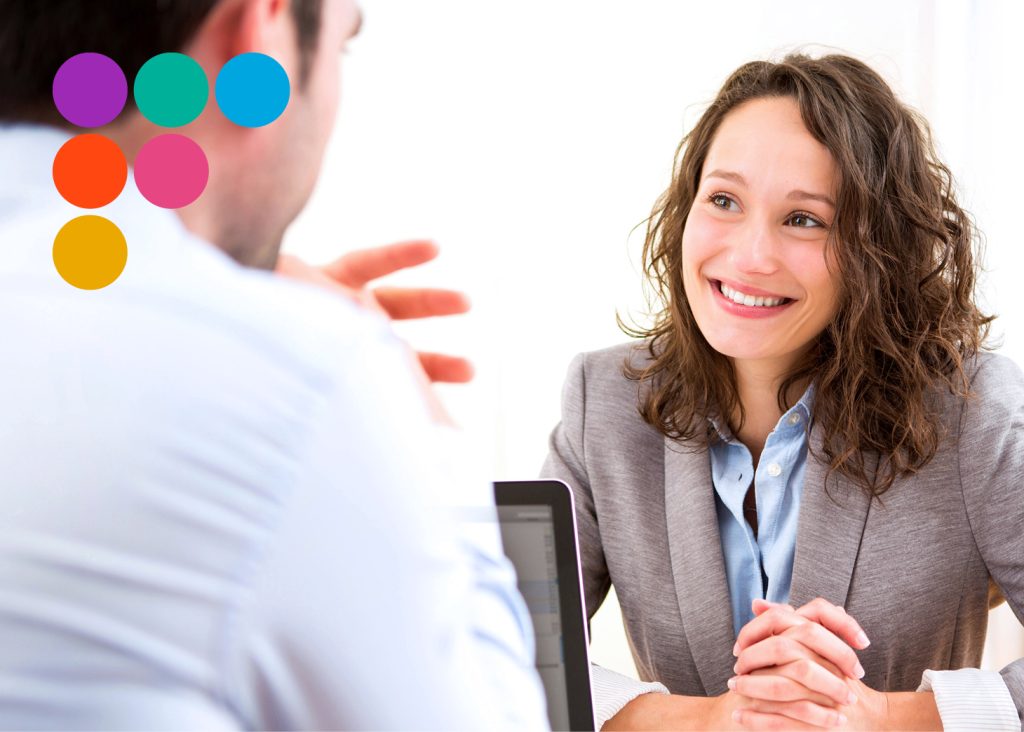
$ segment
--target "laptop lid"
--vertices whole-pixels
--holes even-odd
[[[595,730],[590,682],[587,626],[584,606],[574,507],[571,490],[560,480],[498,482],[494,484],[497,509],[505,552],[516,569],[518,587],[525,600],[532,618],[536,641],[536,665],[545,689],[551,727],[556,730]]]

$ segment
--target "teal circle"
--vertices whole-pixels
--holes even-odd
[[[184,54],[168,52],[151,57],[139,70],[134,83],[134,95],[136,104],[146,120],[163,127],[180,127],[193,121],[203,110],[208,100],[209,90],[205,73],[198,63]]]
[[[215,94],[217,102],[225,116],[237,125],[250,128],[264,126],[276,120],[287,106],[290,95],[290,83],[286,72],[275,59],[260,53],[245,53],[230,59],[222,68],[216,80]]]

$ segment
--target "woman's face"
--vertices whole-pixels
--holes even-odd
[[[789,368],[836,315],[838,302],[838,280],[826,263],[826,238],[833,220],[838,174],[831,153],[804,128],[796,101],[787,97],[752,100],[731,111],[721,123],[704,163],[697,192],[682,237],[682,268],[685,293],[701,333],[715,350],[737,361],[762,362],[781,372]]]

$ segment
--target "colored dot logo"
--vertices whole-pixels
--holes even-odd
[[[146,119],[162,127],[179,127],[194,121],[206,106],[209,92],[207,78],[199,64],[187,56],[179,53],[163,53],[152,58],[141,67],[134,84],[134,95],[137,106]]]
[[[225,64],[218,76],[216,84],[216,99],[223,113],[235,124],[249,128],[265,126],[279,117],[288,103],[290,92],[289,80],[283,69],[274,59],[260,53],[246,53],[234,57]]]
[[[207,159],[201,147],[187,136],[176,134],[163,134],[153,138],[143,145],[135,159],[135,181],[139,191],[151,203],[162,208],[175,209],[184,207],[195,201],[204,190],[208,180],[209,170]]]
[[[202,147],[185,134],[167,133],[154,136],[139,149],[133,162],[134,181],[141,195],[151,204],[166,209],[182,208],[196,201],[206,188],[211,170]],[[52,172],[55,188],[66,201],[81,209],[97,209],[116,201],[127,183],[128,161],[114,140],[92,131],[75,136],[63,145],[54,158]],[[195,121],[205,109],[211,92],[203,67],[182,53],[162,53],[148,60],[140,69],[133,84],[134,102],[145,119],[162,128],[181,128]],[[63,63],[53,79],[53,100],[60,114],[74,126],[89,129],[113,123],[127,103],[128,83],[124,73],[115,61],[99,53],[79,53]],[[126,267],[128,250],[126,239],[117,225],[101,215],[89,214],[72,219],[61,228],[54,239],[53,260],[58,273],[69,284],[83,290],[98,290],[114,283]],[[222,68],[216,79],[215,97],[221,113],[238,127],[257,128],[270,124],[284,112],[290,97],[290,84],[286,72],[275,59],[260,53],[245,53],[230,59]]]
[[[124,73],[116,63],[108,57],[97,53],[80,53],[64,62],[55,75],[53,86],[53,97],[58,110],[64,118],[74,125],[85,128],[100,127],[113,121],[122,111],[127,99],[127,83]]]
[[[80,208],[94,209],[107,205],[120,196],[127,179],[127,163],[121,150],[111,139],[99,134],[81,134],[67,141],[60,149],[54,159],[52,175],[57,190],[69,203]]]

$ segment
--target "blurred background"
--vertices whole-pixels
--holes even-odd
[[[439,260],[417,271],[393,276],[389,282],[454,287],[470,293],[474,311],[466,316],[398,327],[416,348],[468,355],[479,371],[472,385],[441,387],[441,397],[467,434],[474,456],[495,479],[535,478],[545,457],[547,437],[559,418],[560,386],[572,355],[627,340],[615,325],[616,313],[644,323],[646,314],[639,270],[644,221],[669,181],[674,150],[730,72],[745,61],[779,57],[789,50],[850,53],[880,71],[902,98],[929,118],[941,155],[957,177],[961,199],[985,234],[983,302],[998,318],[994,334],[1002,352],[1024,365],[1024,307],[1015,279],[1024,264],[1019,228],[1022,162],[1020,29],[1024,26],[1024,5],[1010,0],[791,1],[711,3],[653,0],[626,3],[597,0],[361,0],[365,25],[344,60],[342,103],[336,132],[315,197],[286,240],[285,249],[319,264],[347,250],[412,238],[433,238],[443,247]],[[613,595],[592,622],[592,660],[636,676]],[[1005,604],[993,613],[984,666],[995,669],[1024,654],[1024,632]]]

